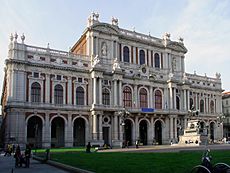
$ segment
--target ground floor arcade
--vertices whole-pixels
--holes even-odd
[[[18,143],[22,145],[29,143],[35,146],[44,148],[51,147],[63,147],[84,146],[89,142],[94,145],[99,145],[101,146],[105,144],[112,146],[122,146],[122,144],[134,145],[136,140],[139,140],[141,145],[164,144],[168,144],[172,141],[177,142],[180,134],[181,136],[187,124],[188,117],[184,115],[152,114],[132,113],[124,119],[124,118],[116,112],[97,111],[76,113],[65,111],[58,112],[48,111],[24,111],[16,111],[10,113],[6,122],[8,125],[5,131],[5,143]],[[206,119],[200,119],[200,133],[206,134],[209,133],[210,137],[217,140],[223,137],[223,127],[217,123],[215,119],[210,118]]]

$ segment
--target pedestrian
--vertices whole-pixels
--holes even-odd
[[[86,147],[86,153],[90,153],[91,147],[91,145],[89,141]]]
[[[138,144],[139,146],[139,141],[137,139],[136,141],[135,145],[136,143],[136,148],[139,148]]]
[[[15,163],[15,168],[18,167],[22,167],[21,156],[22,158],[21,151],[19,144],[16,148],[15,155],[14,153]]]
[[[25,156],[26,166],[24,167],[29,168],[30,164],[31,150],[31,148],[29,144],[27,144],[26,147],[25,152]]]
[[[5,149],[5,153],[4,156],[11,156],[10,149],[10,144],[7,144]]]

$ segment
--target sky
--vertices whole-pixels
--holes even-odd
[[[186,72],[191,73],[195,71],[199,75],[206,75],[209,77],[215,77],[216,72],[221,73],[222,87],[225,91],[230,91],[230,80],[228,76],[230,71],[230,1],[226,0],[149,0],[142,1],[138,0],[118,0],[114,1],[104,0],[14,0],[0,0],[0,90],[2,87],[4,74],[5,60],[7,57],[9,38],[10,34],[17,32],[20,40],[20,36],[24,33],[25,37],[25,44],[42,47],[46,47],[49,42],[50,48],[66,51],[76,42],[83,32],[86,27],[88,16],[93,12],[98,12],[100,16],[99,21],[104,22],[111,23],[111,16],[118,18],[119,22],[119,27],[126,29],[131,30],[135,27],[135,31],[145,34],[150,34],[155,37],[161,38],[165,32],[171,33],[171,40],[176,40],[180,37],[184,38],[184,43],[189,52],[185,56]]]

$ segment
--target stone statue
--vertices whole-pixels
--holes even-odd
[[[107,46],[105,42],[103,42],[101,48],[101,52],[103,56],[106,56],[107,54]]]
[[[100,63],[100,59],[99,59],[98,55],[96,55],[93,60],[93,65],[94,67]]]
[[[113,70],[120,69],[120,65],[117,59],[117,57],[114,61],[113,66]]]
[[[216,73],[216,78],[219,79],[221,78],[221,74],[220,73]]]

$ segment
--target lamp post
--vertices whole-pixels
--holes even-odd
[[[122,141],[123,139],[122,143],[122,147],[123,147],[127,144],[125,144],[126,139],[125,130],[125,121],[129,115],[131,113],[129,112],[128,112],[125,108],[117,113],[120,115],[121,121],[120,125],[122,126],[122,131],[123,137]]]

